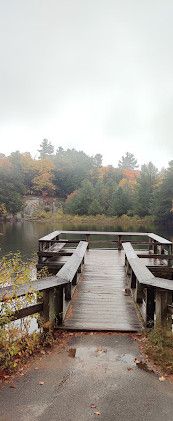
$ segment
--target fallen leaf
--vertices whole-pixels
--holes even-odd
[[[164,380],[165,382],[165,377],[161,376],[160,378],[159,376],[159,381],[163,382]]]
[[[40,380],[39,385],[43,385],[44,383],[45,382],[41,381]]]
[[[98,412],[94,412],[94,414],[98,415],[102,414],[101,413],[97,411]]]
[[[16,385],[13,384],[8,387],[10,388],[16,388]]]
[[[3,297],[3,300],[4,302],[10,300],[11,298],[11,297],[7,295]]]
[[[137,364],[141,363],[139,362],[141,361],[136,358],[134,358],[133,361]]]
[[[94,403],[89,406],[92,408],[96,408],[96,405]]]
[[[129,371],[132,370],[132,367],[127,367],[128,372]]]

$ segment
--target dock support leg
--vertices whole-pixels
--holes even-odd
[[[62,324],[63,304],[63,289],[60,285],[60,287],[44,290],[43,295],[43,311],[42,313],[43,323],[47,325],[45,327],[43,326],[44,330],[53,330],[54,328],[54,323],[57,318],[58,320],[58,324]]]
[[[122,244],[121,239],[122,241],[122,235],[118,235],[118,250],[121,250],[122,248]]]
[[[154,242],[154,254],[157,254],[157,245],[155,239]]]
[[[172,244],[168,246],[168,254],[171,255],[172,255]],[[168,259],[168,267],[171,267],[172,265],[172,260],[170,259]]]
[[[150,287],[147,287],[146,294],[146,318],[145,323],[146,321],[146,327],[148,327],[150,328],[154,326],[154,317],[155,307],[155,303],[154,298],[155,300],[154,288]]]
[[[72,281],[72,284],[73,286],[77,284],[77,273],[76,273]]]
[[[171,324],[172,326],[172,317],[169,317],[168,314],[167,308],[168,304],[172,303],[172,293],[169,291],[164,290],[157,288],[156,291],[156,327],[162,325],[162,326]]]
[[[90,234],[86,234],[86,240],[88,243],[87,249],[89,249],[89,244]]]
[[[139,283],[139,282],[136,278],[136,286],[135,295],[135,299],[137,303],[142,303],[143,299],[143,285]]]
[[[149,238],[149,244],[150,242],[149,247],[149,253],[153,252],[152,251],[152,243],[153,245],[152,240],[153,239]]]
[[[69,283],[65,285],[65,300],[66,300],[70,301],[71,299],[71,283]]]
[[[132,288],[136,288],[136,277],[133,271],[133,269],[131,275],[130,280],[131,288],[134,289]]]

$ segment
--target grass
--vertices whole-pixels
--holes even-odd
[[[145,347],[146,353],[149,359],[152,360],[157,367],[162,373],[166,373],[172,376],[173,372],[173,334],[169,329],[161,327],[157,328],[152,330],[146,333],[146,338]]]
[[[139,215],[129,216],[125,214],[120,217],[116,216],[107,216],[103,214],[99,215],[74,215],[64,214],[62,210],[58,211],[57,213],[47,212],[44,210],[42,210],[35,213],[30,220],[43,221],[62,222],[85,223],[101,223],[104,225],[113,225],[118,223],[128,225],[129,223],[144,224],[150,223],[154,222],[154,217],[152,216],[147,216],[141,219]]]

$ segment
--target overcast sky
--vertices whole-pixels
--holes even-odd
[[[169,160],[173,159],[173,0],[167,0],[0,0],[0,152],[8,154],[18,149],[22,152],[29,151],[35,156],[43,138],[47,138],[55,147],[72,148],[85,151],[89,156],[100,152],[103,156],[103,163],[116,166],[119,160],[126,151],[133,153],[140,164],[151,161],[160,168],[167,165]]]

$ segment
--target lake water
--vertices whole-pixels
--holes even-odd
[[[12,222],[0,223],[0,233],[4,234],[0,236],[0,252],[2,256],[10,252],[14,253],[20,251],[23,259],[26,260],[27,258],[31,259],[33,255],[37,252],[38,246],[38,239],[47,234],[53,231],[58,230],[81,230],[104,231],[115,231],[148,232],[153,232],[169,240],[173,241],[173,224],[170,225],[166,224],[155,224],[139,225],[134,223],[127,225],[122,226],[118,225],[103,225],[99,223],[95,224],[86,224],[82,223],[78,224],[67,222],[61,222],[57,223],[49,222],[40,222],[36,221],[32,222],[26,221],[20,222]]]

